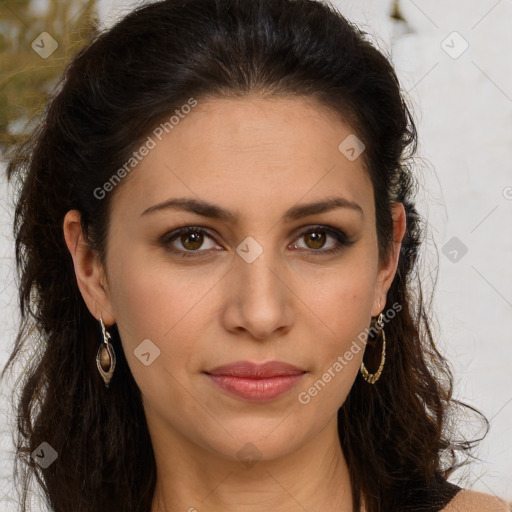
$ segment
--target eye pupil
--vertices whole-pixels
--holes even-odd
[[[325,243],[325,234],[322,234],[318,232],[312,232],[306,235],[305,234],[306,239],[312,239],[313,247],[311,247],[317,249],[322,247]]]
[[[203,242],[203,234],[195,232],[190,232],[182,235],[181,242],[186,249],[192,250],[200,248]],[[191,243],[185,242],[189,239],[193,239]]]

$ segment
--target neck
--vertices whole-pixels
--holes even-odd
[[[257,448],[254,460],[232,460],[197,446],[179,435],[167,436],[165,440],[155,432],[152,433],[157,470],[157,479],[151,512],[244,512],[286,512],[335,510],[345,512],[352,512],[352,497],[348,468],[339,441],[337,430],[337,417],[335,414],[323,431],[297,450],[279,458],[258,457]]]

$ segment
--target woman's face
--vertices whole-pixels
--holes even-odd
[[[363,351],[354,349],[351,361],[342,356],[353,347],[364,347],[357,337],[370,326],[371,318],[386,309],[386,294],[396,270],[399,243],[385,266],[379,266],[372,184],[363,167],[363,158],[348,158],[338,147],[353,131],[314,102],[296,98],[267,100],[248,96],[243,99],[212,99],[201,101],[168,132],[153,138],[155,145],[114,193],[109,231],[104,289],[87,283],[93,275],[79,277],[82,291],[92,313],[109,325],[117,323],[126,357],[143,397],[150,432],[234,460],[241,458],[239,451],[251,442],[262,459],[272,459],[298,449],[323,430],[346,398],[360,367]],[[259,363],[281,361],[305,371],[300,376],[260,381],[260,388],[291,384],[275,397],[268,390],[243,397],[221,387],[217,382],[240,382],[238,389],[254,389],[244,378],[213,379],[208,373],[217,367],[240,361]],[[400,243],[405,225],[403,206],[399,204],[394,211],[395,238]],[[308,205],[325,203],[337,199],[339,206],[303,208]],[[319,379],[325,383],[314,392],[307,392]],[[191,228],[191,233],[176,234],[180,228]],[[170,199],[181,203],[164,207]]]

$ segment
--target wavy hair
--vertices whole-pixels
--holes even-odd
[[[156,481],[156,466],[139,390],[127,364],[116,327],[110,329],[117,356],[116,376],[106,391],[94,363],[101,332],[97,321],[89,312],[77,286],[72,259],[63,237],[63,219],[68,210],[79,209],[87,241],[105,263],[112,197],[122,189],[122,182],[101,201],[92,191],[105,184],[154,128],[190,98],[241,97],[254,93],[264,97],[305,97],[314,99],[349,124],[367,146],[362,157],[373,186],[380,259],[387,258],[393,241],[392,202],[404,203],[407,225],[396,273],[386,300],[403,306],[386,328],[387,346],[386,368],[377,384],[369,385],[358,375],[347,398],[338,412],[339,437],[350,472],[355,512],[364,502],[369,512],[402,510],[409,498],[463,464],[477,441],[458,440],[452,426],[459,406],[470,407],[453,399],[450,366],[435,346],[430,305],[424,301],[417,259],[427,229],[414,204],[417,183],[413,175],[413,158],[417,148],[417,131],[390,59],[362,31],[328,3],[311,0],[165,0],[138,7],[111,28],[96,35],[69,63],[37,126],[26,143],[18,147],[8,166],[8,178],[19,182],[14,224],[21,324],[4,373],[29,350],[17,404],[17,459],[15,475],[21,485],[21,511],[27,510],[28,486],[35,476],[54,512],[149,512]],[[29,456],[44,441],[58,451],[58,461],[44,470]],[[369,344],[364,355],[368,364],[379,352]]]

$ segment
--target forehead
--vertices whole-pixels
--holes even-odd
[[[142,211],[148,207],[172,197],[195,196],[237,211],[248,209],[248,214],[261,216],[266,211],[273,211],[282,205],[288,209],[294,203],[309,202],[331,195],[342,195],[347,199],[359,203],[366,210],[372,210],[372,187],[362,157],[351,160],[338,148],[342,142],[354,135],[352,128],[331,112],[311,98],[296,97],[264,98],[250,96],[241,98],[210,98],[197,101],[197,105],[186,114],[182,114],[171,128],[150,133],[152,147],[136,166],[116,195],[115,202],[118,208]]]

